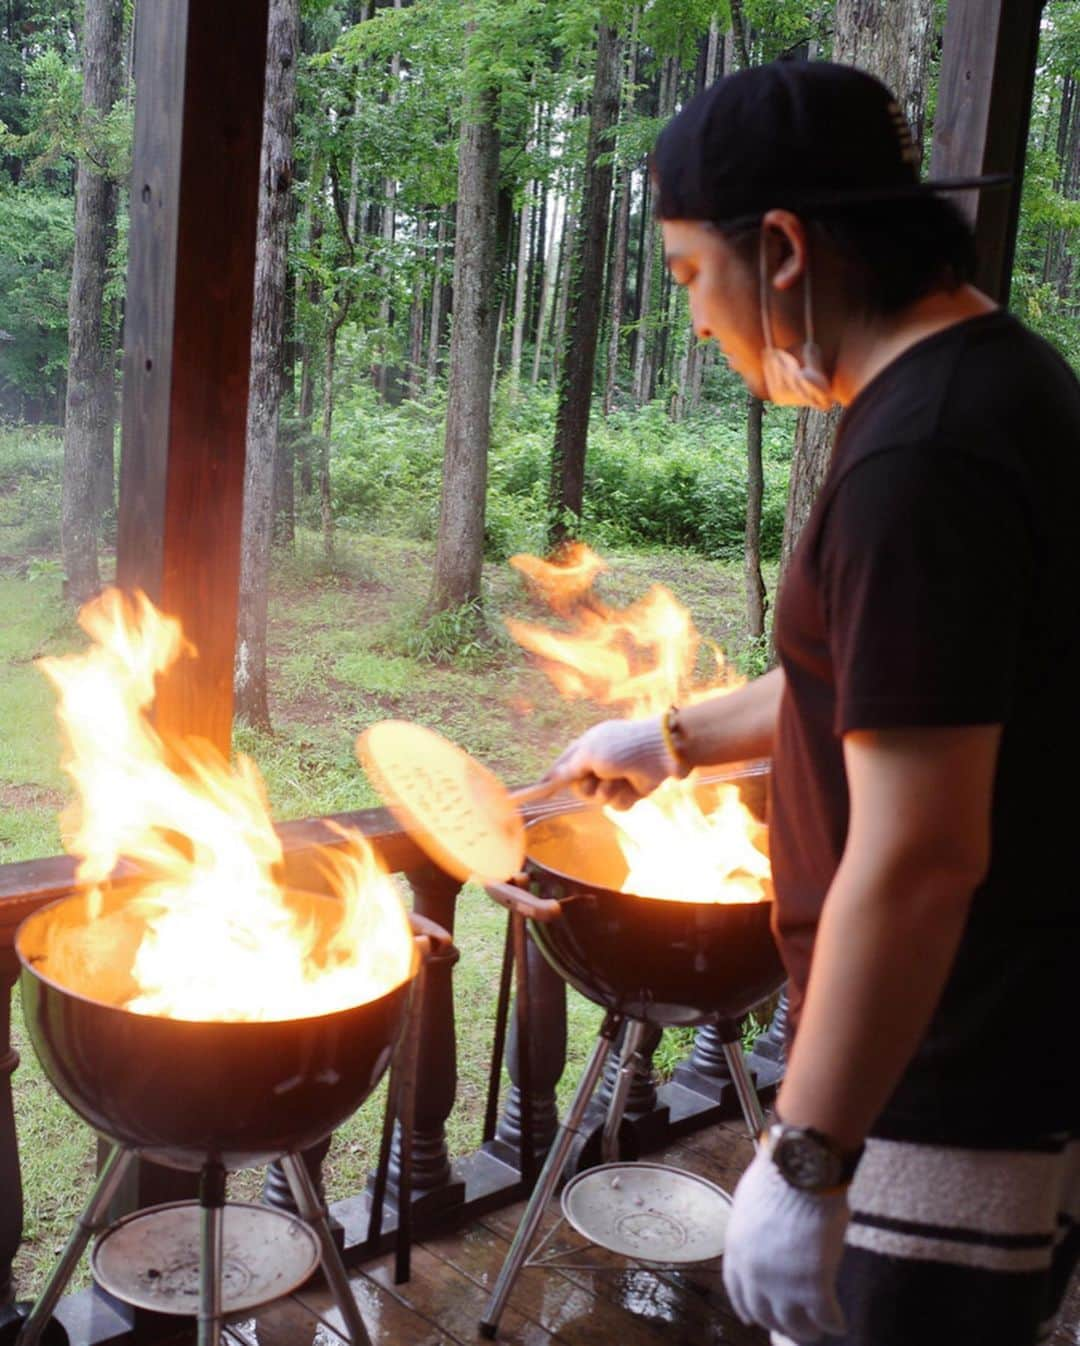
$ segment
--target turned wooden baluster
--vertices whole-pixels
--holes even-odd
[[[0,1307],[14,1300],[12,1266],[22,1238],[23,1201],[18,1149],[14,1123],[11,1077],[20,1060],[11,1043],[11,997],[19,966],[12,949],[0,951]]]
[[[263,1188],[263,1200],[266,1204],[293,1214],[299,1214],[291,1189],[280,1162],[275,1161],[267,1166]],[[325,1201],[325,1196],[322,1175],[322,1166],[330,1148],[333,1136],[329,1136],[300,1154],[310,1174],[320,1201]],[[344,1239],[343,1227],[331,1215],[330,1220],[331,1230],[337,1240],[343,1245]]]
[[[652,1059],[661,1039],[662,1028],[647,1024],[638,1054],[638,1063],[635,1068],[625,1110],[626,1117],[650,1113],[656,1106],[658,1100],[657,1081],[652,1066]],[[597,1095],[597,1103],[606,1110],[611,1098],[619,1072],[619,1052],[612,1052],[606,1064],[601,1085]],[[618,1036],[617,1042],[621,1052],[626,1030],[625,1023]]]
[[[782,1080],[786,1067],[786,1047],[788,1004],[788,990],[786,984],[782,991],[768,1028],[755,1042],[747,1058],[747,1063],[754,1077],[757,1088],[761,1091],[775,1086]]]
[[[697,1029],[693,1050],[689,1058],[677,1067],[672,1076],[675,1082],[705,1097],[730,1107],[732,1117],[738,1114],[738,1102],[733,1083],[723,1053],[723,1041],[731,1032],[729,1025],[720,1026],[709,1024]]]
[[[566,1063],[566,984],[541,954],[530,936],[525,941],[528,1013],[531,1039],[528,1060],[532,1101],[532,1131],[536,1161],[531,1177],[535,1175],[555,1135],[558,1119],[555,1090]],[[511,1082],[511,1088],[497,1126],[495,1139],[484,1148],[522,1171],[522,1058],[517,1012],[512,1015],[507,1052],[507,1067]]]
[[[453,967],[459,956],[456,948],[430,956],[426,969],[417,1069],[416,1114],[411,1176],[413,1209],[420,1217],[464,1201],[465,1183],[457,1177],[450,1163],[446,1142],[445,1123],[453,1107],[457,1089],[456,1033],[453,994]],[[460,883],[429,863],[405,874],[414,893],[414,910],[432,920],[452,935]],[[387,1189],[394,1199],[400,1170],[400,1128],[396,1128]]]

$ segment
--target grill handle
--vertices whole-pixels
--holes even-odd
[[[447,953],[454,950],[452,938],[443,927],[426,917],[410,911],[407,916],[414,936],[426,938],[429,946],[429,957]]]
[[[542,923],[551,922],[561,916],[561,906],[558,901],[536,897],[526,889],[514,883],[487,882],[484,886],[487,893],[495,901],[509,910],[529,919]]]

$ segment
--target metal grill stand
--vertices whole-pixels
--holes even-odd
[[[59,1340],[51,1316],[93,1234],[102,1232],[101,1249],[114,1232],[122,1230],[138,1239],[166,1223],[174,1226],[194,1209],[198,1210],[197,1250],[174,1243],[181,1266],[174,1276],[164,1277],[158,1302],[147,1288],[159,1273],[129,1265],[120,1279],[111,1279],[106,1288],[123,1301],[168,1312],[185,1290],[197,1300],[198,1346],[219,1346],[225,1313],[254,1306],[241,1298],[231,1304],[222,1289],[226,1255],[225,1222],[229,1208],[224,1199],[224,1169],[211,1163],[202,1170],[199,1202],[153,1207],[108,1229],[104,1226],[107,1209],[124,1175],[138,1154],[118,1145],[111,1152],[94,1191],[39,1299],[13,1340],[16,1346],[37,1346],[51,1325],[46,1341]],[[301,1229],[314,1237],[316,1251],[311,1259],[302,1258],[287,1279],[271,1271],[276,1298],[303,1283],[320,1262],[353,1346],[370,1346],[370,1341],[349,1286],[348,1278],[329,1227],[326,1208],[319,1199],[302,1157],[291,1153],[280,1160],[304,1223]],[[269,1226],[295,1222],[272,1210],[256,1210]],[[180,1283],[187,1269],[193,1271],[188,1287]]]
[[[279,1162],[300,1219],[276,1209],[225,1202],[225,1171],[218,1163],[208,1163],[201,1171],[198,1202],[179,1202],[147,1208],[110,1225],[108,1210],[138,1152],[116,1144],[106,1159],[93,1192],[43,1290],[25,1318],[12,1318],[0,1328],[0,1346],[67,1346],[67,1333],[52,1315],[92,1237],[100,1235],[93,1254],[94,1273],[108,1291],[126,1303],[166,1313],[195,1310],[198,1322],[197,1346],[220,1346],[224,1319],[229,1313],[247,1310],[292,1292],[320,1266],[339,1310],[351,1346],[372,1346],[330,1226],[329,1213],[300,1152],[282,1155]],[[394,1058],[383,1129],[384,1140],[375,1184],[368,1239],[373,1248],[380,1235],[394,1121],[402,1131],[404,1161],[399,1183],[402,1208],[396,1242],[396,1281],[409,1279],[411,1168],[408,1159],[412,1144],[417,1056],[425,980],[426,953],[417,973],[402,1042]],[[156,1266],[139,1265],[139,1254],[149,1245],[168,1245],[172,1273],[165,1277]],[[235,1244],[226,1239],[227,1213],[244,1214],[246,1238]],[[424,922],[429,941],[450,946],[449,936]],[[258,1248],[255,1258],[247,1258],[246,1245]],[[257,1285],[273,1287],[259,1295]]]
[[[565,1116],[559,1128],[478,1325],[482,1337],[495,1339],[500,1318],[518,1276],[530,1259],[544,1212],[562,1177],[607,1060],[625,1024],[616,1077],[602,1131],[601,1150],[604,1165],[613,1165],[618,1158],[618,1139],[627,1100],[647,1027],[645,1023],[607,1010],[594,1047]],[[751,1139],[757,1137],[765,1127],[765,1116],[742,1056],[739,1025],[727,1019],[717,1023],[725,1055]],[[525,985],[521,957],[524,915],[543,920],[542,905],[533,901],[518,907],[513,890],[503,885],[487,887],[489,894],[508,909],[514,937],[508,938],[507,947],[513,949],[518,965],[518,991]],[[531,1153],[532,1138],[527,1129],[523,1138],[523,1150]],[[509,993],[509,977],[504,975],[500,983],[505,994]],[[506,1008],[499,1006],[498,1022],[505,1024]],[[523,1101],[523,1114],[528,1117],[531,1110],[527,1099]],[[497,1058],[493,1063],[493,1079],[502,1062]],[[518,1014],[527,1016],[527,1008],[518,1003]],[[667,1170],[683,1179],[689,1176],[678,1170]]]

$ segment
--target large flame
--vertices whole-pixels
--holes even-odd
[[[58,712],[66,747],[64,767],[77,786],[79,802],[65,820],[66,846],[80,860],[76,876],[87,891],[87,923],[60,931],[43,970],[64,984],[99,998],[107,986],[125,1007],[136,1012],[192,1020],[278,1020],[329,1013],[378,998],[411,976],[416,955],[407,917],[391,878],[381,870],[363,836],[343,833],[341,847],[324,851],[323,867],[337,901],[331,905],[288,892],[281,880],[283,855],[256,767],[242,756],[233,767],[208,742],[164,740],[148,719],[157,676],[189,649],[177,621],[162,614],[140,593],[130,599],[112,589],[84,608],[78,620],[93,642],[83,654],[38,661],[60,694]],[[117,863],[133,863],[138,873],[134,895],[121,909],[104,912],[103,897]]]
[[[591,591],[591,584],[606,565],[584,544],[573,544],[553,563],[530,556],[514,556],[510,563],[525,576],[536,593],[570,625],[567,630],[511,619],[506,623],[515,641],[537,656],[544,671],[565,697],[591,699],[634,719],[658,715],[674,704],[684,705],[732,690],[744,681],[729,670],[719,649],[712,647],[715,666],[710,677],[701,680],[697,672],[702,643],[687,610],[663,586],[654,586],[641,600],[621,610],[605,605]],[[743,803],[734,783],[702,785],[696,772],[685,780],[671,780],[628,810],[606,809],[629,869],[622,889],[640,896],[689,901],[744,902],[771,898],[771,873],[766,851],[766,828]]]

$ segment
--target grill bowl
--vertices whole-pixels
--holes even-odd
[[[599,809],[587,809],[542,818],[528,826],[526,870],[531,891],[538,897],[560,902],[559,918],[531,923],[532,938],[558,973],[586,997],[609,1010],[661,1026],[691,1025],[724,1019],[737,1020],[781,986],[785,975],[770,929],[773,901],[730,903],[661,900],[618,891],[626,871],[613,826]]]
[[[85,898],[75,894],[43,907],[22,923],[16,937],[23,1010],[28,1033],[46,1076],[72,1109],[97,1132],[167,1166],[194,1171],[213,1159],[229,1170],[260,1165],[286,1152],[305,1148],[324,1138],[361,1105],[382,1077],[403,1027],[418,959],[408,980],[374,1001],[310,1018],[265,1022],[190,1021],[140,1014],[95,1000],[53,981],[40,967],[50,929],[67,922],[85,922]],[[331,923],[339,906],[333,899],[304,893],[302,900],[316,918]],[[122,904],[123,898],[106,898],[105,914]]]

